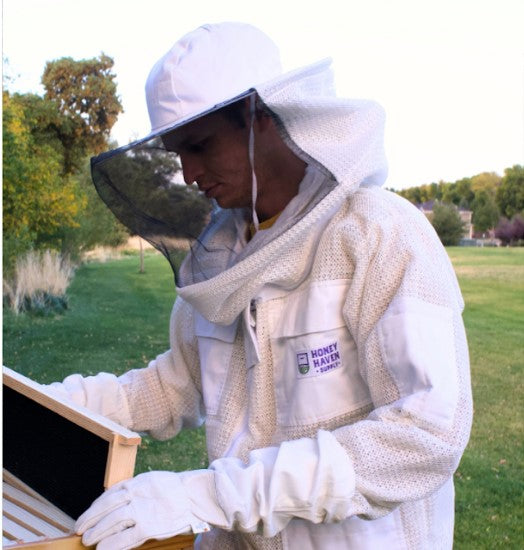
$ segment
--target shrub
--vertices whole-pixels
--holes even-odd
[[[445,203],[435,203],[433,210],[433,214],[431,222],[440,239],[444,246],[453,246],[458,244],[464,233],[464,224],[456,207],[453,205]]]
[[[15,313],[30,312],[39,315],[47,315],[55,313],[62,313],[67,307],[67,300],[66,291],[74,273],[74,267],[68,260],[60,256],[57,252],[47,250],[43,252],[30,251],[16,260],[12,281],[4,281],[4,298]]]
[[[506,217],[501,218],[495,230],[495,237],[501,240],[504,245],[520,245],[524,244],[524,219],[521,215],[517,214],[510,221]]]

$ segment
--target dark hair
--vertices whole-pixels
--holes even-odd
[[[245,99],[241,99],[224,107],[219,111],[226,119],[234,124],[240,128],[244,128],[247,126],[246,117],[245,113],[246,113]]]
[[[248,118],[246,115],[246,97],[221,108],[218,112],[220,113],[230,122],[240,128],[246,128],[248,124]],[[270,117],[275,118],[275,116],[260,100],[257,95],[256,110],[257,115],[269,116]]]

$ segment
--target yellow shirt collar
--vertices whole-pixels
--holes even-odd
[[[259,230],[265,230],[271,228],[280,216],[281,212],[278,213],[272,217],[260,223],[259,224]],[[253,223],[250,223],[249,228],[249,237],[251,240],[256,233],[256,231]]]

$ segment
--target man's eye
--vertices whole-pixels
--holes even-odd
[[[198,142],[192,143],[187,145],[187,148],[188,152],[193,153],[200,153],[204,151],[207,142],[207,138],[203,140]]]

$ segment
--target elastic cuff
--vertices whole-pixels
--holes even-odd
[[[192,528],[194,533],[208,531],[211,525],[225,529],[230,527],[227,523],[225,514],[220,506],[216,495],[215,480],[215,475],[213,471],[206,469],[192,471],[182,472],[178,474],[186,492],[187,498],[190,503],[191,511],[196,520]]]

